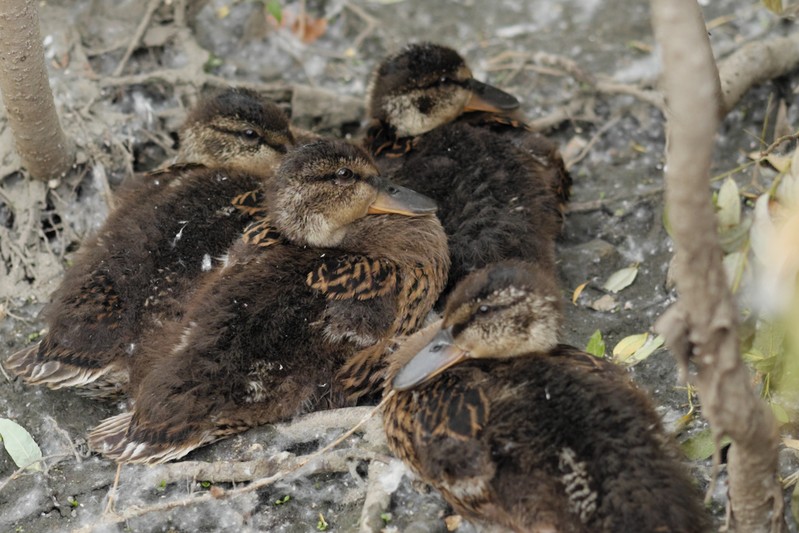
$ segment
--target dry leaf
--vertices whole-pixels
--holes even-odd
[[[305,13],[292,22],[291,27],[291,31],[305,43],[308,44],[315,42],[319,38],[326,33],[328,21],[324,18],[314,18]]]
[[[772,153],[767,155],[765,159],[771,166],[775,168],[778,172],[783,173],[787,172],[791,166],[791,158],[784,156],[780,156]]]
[[[444,518],[445,525],[448,531],[454,531],[459,528],[462,522],[462,515],[451,515]]]
[[[638,269],[638,265],[633,266],[621,269],[611,275],[606,282],[603,287],[607,291],[615,293],[619,292],[633,283],[637,275]]]
[[[229,16],[230,12],[230,7],[227,5],[223,5],[216,10],[216,14],[217,18],[222,19],[223,19]]]
[[[576,303],[579,297],[589,282],[588,281],[579,285],[574,291],[572,297],[572,303],[576,305]]]
[[[797,450],[799,450],[799,439],[797,439],[783,438],[783,443],[786,447],[791,448]]]
[[[719,190],[717,202],[717,216],[720,227],[724,229],[740,225],[741,203],[739,189],[734,179],[728,178]]]
[[[643,333],[626,337],[619,341],[612,351],[614,358],[618,358],[625,359],[630,356],[643,346],[649,337],[649,333]]]

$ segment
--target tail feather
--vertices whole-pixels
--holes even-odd
[[[41,353],[42,346],[41,342],[25,348],[9,356],[3,364],[6,370],[17,376],[30,385],[44,385],[52,389],[59,389],[69,387],[77,388],[79,394],[97,398],[116,398],[122,395],[129,380],[129,374],[127,369],[112,365],[96,368],[83,367],[49,358],[47,353]]]
[[[221,438],[208,430],[184,442],[160,443],[141,442],[136,439],[131,430],[131,426],[133,422],[133,412],[127,412],[104,420],[90,432],[88,439],[89,446],[92,450],[120,463],[157,464],[179,459],[198,447]]]

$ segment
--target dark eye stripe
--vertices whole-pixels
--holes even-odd
[[[284,154],[287,153],[288,149],[285,144],[270,141],[268,138],[260,134],[255,129],[249,128],[257,134],[257,137],[251,137],[244,134],[244,131],[231,129],[217,126],[209,126],[215,131],[242,138],[249,141],[256,141],[257,139],[259,145],[266,145],[280,153]]]

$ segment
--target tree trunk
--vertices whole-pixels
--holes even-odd
[[[709,174],[715,135],[723,110],[720,83],[701,12],[695,0],[651,0],[653,24],[656,38],[662,50],[663,67],[662,82],[669,108],[666,183],[666,200],[675,248],[675,279],[681,299],[658,320],[657,328],[666,338],[684,373],[691,361],[697,368],[696,386],[703,412],[718,440],[725,434],[732,438],[732,446],[728,456],[730,523],[731,529],[748,533],[785,531],[782,492],[777,476],[778,433],[772,413],[752,388],[749,372],[741,360],[737,330],[737,313],[722,265],[722,254],[717,235],[717,224],[711,201]]]
[[[56,112],[44,62],[44,55],[39,26],[37,3],[33,0],[4,0],[0,5],[0,87],[8,118],[16,143],[16,147],[24,165],[32,176],[41,179],[47,179],[59,176],[66,172],[72,163],[72,146],[67,140],[60,126]]]

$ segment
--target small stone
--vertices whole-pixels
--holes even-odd
[[[609,312],[613,310],[619,304],[610,294],[606,294],[590,304],[590,307],[595,310],[603,312]]]

